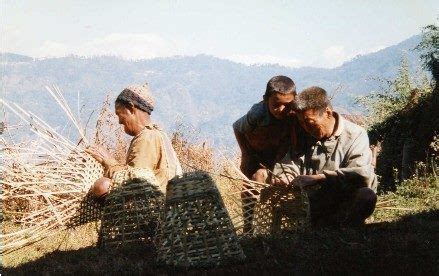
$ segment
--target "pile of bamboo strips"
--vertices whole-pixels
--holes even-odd
[[[16,104],[0,99],[1,104],[9,111],[16,115],[24,125],[28,125],[28,129],[36,135],[32,141],[18,143],[13,132],[17,128],[8,128],[6,123],[5,130],[1,137],[1,154],[2,162],[0,166],[2,191],[1,198],[3,205],[3,222],[0,250],[2,254],[7,253],[57,233],[68,226],[71,219],[75,217],[81,204],[93,182],[103,175],[103,170],[100,164],[83,151],[90,144],[84,130],[70,108],[58,87],[51,88],[47,87],[48,91],[63,110],[74,127],[80,140],[77,144],[60,133],[31,111],[27,111]]]

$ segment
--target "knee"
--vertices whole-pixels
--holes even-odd
[[[358,199],[363,202],[368,202],[366,203],[371,204],[375,205],[377,201],[377,196],[373,190],[369,188],[365,187],[359,189],[356,194],[357,199]]]
[[[268,174],[266,169],[258,169],[252,176],[252,180],[255,181],[265,183],[268,177]]]
[[[111,183],[111,179],[104,177],[102,177],[95,182],[92,187],[91,190],[92,195],[96,198],[102,198],[106,196],[108,194]]]
[[[365,187],[364,188],[360,188],[356,193],[355,199],[355,203],[357,206],[371,214],[375,208],[375,207],[377,200],[377,196],[374,191],[369,188]]]

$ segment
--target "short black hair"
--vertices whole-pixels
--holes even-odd
[[[326,91],[322,88],[315,86],[307,88],[300,93],[299,94],[296,100],[296,106],[297,110],[302,111],[306,110],[311,109],[318,111],[321,113],[328,107],[332,108],[331,103]]]
[[[270,79],[267,84],[266,91],[263,97],[265,99],[263,100],[268,100],[269,97],[277,93],[286,94],[292,93],[295,97],[296,93],[296,87],[294,81],[288,77],[281,75],[277,76],[275,76]]]

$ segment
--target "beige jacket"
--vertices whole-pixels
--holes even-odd
[[[119,164],[109,167],[106,173],[107,177],[111,178],[116,171],[122,170],[129,166],[139,168],[145,168],[153,171],[161,187],[162,186],[166,186],[167,182],[175,176],[182,174],[182,170],[175,152],[166,134],[155,125],[149,123],[142,131],[142,132],[133,138],[127,151],[126,164]]]

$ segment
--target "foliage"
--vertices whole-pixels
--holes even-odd
[[[381,89],[366,96],[357,98],[357,102],[366,108],[368,115],[367,119],[369,136],[372,144],[380,144],[381,151],[377,159],[376,171],[381,177],[380,189],[384,191],[395,190],[402,180],[418,174],[421,164],[424,172],[435,172],[439,161],[437,156],[436,141],[439,128],[439,97],[438,88],[435,82],[430,83],[427,77],[422,73],[411,74],[406,59],[402,59],[396,79],[384,81]],[[421,56],[424,60],[424,67],[431,70],[433,77],[437,79],[438,27],[434,25],[430,25],[424,28],[422,40],[415,49],[422,51]]]
[[[435,25],[436,24],[432,24],[424,27],[422,35],[422,40],[420,44],[415,48],[421,52],[421,58],[424,62],[424,67],[428,69],[433,72],[435,64],[439,58],[439,26]]]
[[[368,115],[366,120],[368,125],[372,128],[394,115],[416,104],[419,100],[421,98],[431,93],[432,89],[425,74],[415,77],[410,74],[410,70],[407,59],[403,58],[395,80],[381,80],[381,89],[364,96],[357,97],[357,103],[364,107]]]

